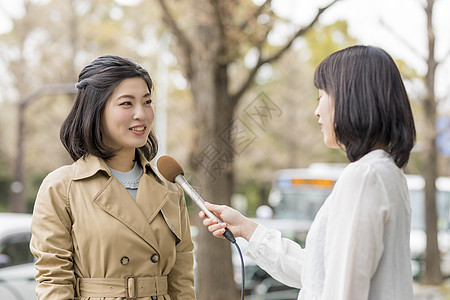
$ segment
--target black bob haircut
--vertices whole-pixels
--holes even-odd
[[[143,79],[146,83],[151,94],[153,87],[153,83],[150,76],[147,71],[134,61],[130,59],[117,56],[107,55],[97,58],[83,69],[79,76],[77,87],[78,89],[73,106],[67,117],[63,123],[60,132],[60,138],[62,143],[69,153],[73,160],[84,158],[90,154],[101,158],[107,160],[113,157],[119,149],[113,149],[105,145],[102,140],[101,123],[101,117],[108,99],[112,94],[117,86],[125,79],[138,77]],[[158,149],[157,140],[152,129],[144,146],[139,148],[148,161],[155,157]]]
[[[409,160],[410,152],[414,145],[416,136],[414,121],[409,100],[399,71],[395,63],[388,53],[379,48],[371,46],[353,46],[331,54],[320,63],[315,72],[314,81],[316,88],[323,90],[330,95],[334,102],[334,123],[336,138],[339,144],[345,149],[348,159],[352,162],[357,160],[375,148],[382,148],[390,154],[398,167],[402,168]]]

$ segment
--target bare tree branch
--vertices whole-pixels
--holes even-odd
[[[259,60],[261,60],[261,57],[262,49],[266,42],[267,42],[268,36],[270,32],[273,28],[273,23],[270,27],[269,25],[266,31],[263,36],[263,38],[259,40],[259,41],[255,46],[258,50],[260,54]]]
[[[260,26],[260,29],[264,28],[265,31],[262,34],[258,35],[253,32],[248,38],[248,42],[260,52],[266,43],[267,42],[267,38],[269,34],[273,28],[274,23],[272,20],[274,17],[274,12],[270,9],[267,13],[271,19],[267,24],[263,24],[266,26]],[[266,6],[270,4],[272,0],[267,0],[265,3],[259,6],[257,10],[250,14],[250,16],[245,18],[246,19],[245,23],[238,27],[239,32],[243,32],[248,26],[250,21],[257,19],[258,16],[260,16],[264,5]],[[238,57],[239,57],[239,53],[235,52],[235,56],[228,56],[229,63],[233,61]],[[230,53],[227,54],[230,55]]]
[[[35,92],[24,98],[20,100],[19,104],[22,108],[26,106],[40,97],[44,95],[67,94],[74,94],[78,91],[77,90],[75,86],[75,83],[64,83],[62,84],[53,84],[45,85],[41,88]]]
[[[287,51],[295,40],[297,38],[300,36],[304,35],[305,33],[311,29],[318,20],[320,16],[323,12],[334,4],[340,0],[335,0],[328,5],[324,7],[319,9],[314,19],[307,25],[299,29],[295,35],[287,42],[285,46],[272,56],[264,60],[263,59],[263,63],[269,63],[278,59]]]
[[[267,41],[269,33],[270,33],[273,28],[274,24],[274,22],[270,22],[270,24],[268,25],[266,30],[262,36],[262,38],[257,41],[258,42],[253,45],[259,50],[262,49],[264,45]],[[274,12],[272,11],[267,12],[269,13],[272,18],[274,17]]]
[[[303,35],[311,29],[317,22],[319,18],[323,13],[323,12],[340,0],[334,0],[326,6],[319,9],[316,15],[312,21],[307,25],[302,27],[291,37],[289,41],[274,54],[273,55],[263,59],[262,57],[262,53],[260,50],[260,55],[257,63],[253,69],[251,70],[246,79],[241,86],[234,95],[230,96],[232,100],[235,104],[250,86],[254,79],[257,73],[261,66],[267,63],[270,63],[278,59],[290,48],[292,44],[298,37]]]
[[[219,42],[220,48],[218,49],[218,53],[221,57],[225,54],[225,49],[226,41],[225,43],[226,38],[225,33],[225,27],[223,21],[223,17],[221,13],[222,10],[219,4],[219,1],[213,0],[211,0],[211,5],[213,6],[216,17],[218,28],[219,29],[220,43]],[[220,62],[222,58],[219,59]]]
[[[420,59],[424,61],[426,61],[426,58],[419,53],[416,48],[409,43],[402,35],[395,31],[395,29],[394,29],[381,19],[379,21],[380,25],[381,25],[387,30],[397,39],[402,43],[415,55]]]
[[[272,0],[266,0],[264,3],[259,6],[249,18],[246,18],[245,22],[240,26],[240,30],[243,31],[246,29],[250,22],[251,21],[256,19],[262,12],[267,6],[271,4]]]
[[[193,69],[191,59],[191,55],[193,51],[193,48],[191,43],[185,34],[181,30],[177,24],[174,17],[173,17],[168,8],[165,0],[159,0],[160,5],[162,9],[164,16],[163,18],[165,22],[170,28],[173,34],[176,36],[184,54],[186,74],[188,78],[192,78],[193,74]]]

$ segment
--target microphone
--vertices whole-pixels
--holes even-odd
[[[184,176],[184,172],[182,168],[175,159],[170,156],[161,156],[157,162],[157,167],[159,171],[163,176],[167,180],[174,183],[178,183],[182,188],[190,197],[199,208],[205,213],[208,218],[215,219],[222,223],[222,221],[205,207],[205,202],[202,198],[191,185],[187,181]],[[229,229],[225,227],[225,233],[223,234],[226,239],[233,243],[236,243],[235,237]]]

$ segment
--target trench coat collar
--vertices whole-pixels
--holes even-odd
[[[73,180],[76,180],[88,178],[94,175],[100,171],[106,172],[107,176],[112,176],[110,169],[104,160],[98,157],[92,155],[88,155],[87,157],[81,158],[75,162],[76,167],[75,167]],[[137,150],[138,158],[140,163],[144,170],[145,174],[152,174],[159,183],[163,183],[162,177],[157,170],[156,166],[146,159],[142,152],[139,150]]]
[[[108,174],[108,176],[112,176],[109,168],[104,160],[98,157],[91,155],[78,159],[74,164],[74,169],[73,180],[79,180],[87,178],[94,176],[98,172],[102,171]]]
[[[121,183],[114,179],[109,168],[104,160],[95,156],[90,155],[83,159],[79,159],[75,164],[74,175],[73,180],[82,180],[93,176],[100,172],[104,172],[106,181],[97,187],[99,188],[92,201],[109,214],[121,222],[143,239],[159,253],[159,248],[156,238],[150,224],[155,217],[163,208],[168,201],[168,197],[169,191],[164,180],[161,179],[156,167],[144,157],[139,150],[139,162],[142,166],[145,172],[141,178],[136,198],[134,201]]]

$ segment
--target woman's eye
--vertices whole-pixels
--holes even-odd
[[[119,105],[122,106],[131,106],[131,102],[127,101],[125,102],[123,102]]]
[[[152,104],[152,100],[150,99],[146,101],[145,100],[145,104],[150,105]]]

